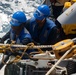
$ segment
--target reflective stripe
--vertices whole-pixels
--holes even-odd
[[[44,14],[37,9],[35,13],[38,17],[40,17],[44,15]]]

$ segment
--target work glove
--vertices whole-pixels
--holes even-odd
[[[26,38],[22,40],[22,44],[25,45],[26,45],[32,41],[28,38]]]

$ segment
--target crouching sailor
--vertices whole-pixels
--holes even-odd
[[[32,41],[31,36],[27,30],[26,30],[24,26],[26,22],[26,14],[25,16],[24,12],[20,11],[16,11],[18,12],[15,12],[12,16],[10,23],[11,24],[11,28],[9,32],[4,36],[0,39],[0,41],[2,44],[5,40],[10,39],[8,42],[9,43],[11,43],[11,41],[15,41],[16,44],[21,44],[25,45],[31,42]],[[16,55],[20,55],[21,56],[22,55],[22,51],[15,52],[14,54],[12,52],[6,51],[5,55],[8,56],[4,58],[4,62],[7,62],[9,58],[9,56],[13,55],[15,56]],[[1,61],[0,64],[0,70],[4,65]],[[26,52],[23,57],[23,59],[29,58],[26,56]],[[7,65],[5,69],[6,69],[10,66],[12,65]],[[29,51],[31,50],[27,50],[27,53],[31,52]],[[12,57],[11,60],[13,59]],[[32,49],[31,51],[33,51]],[[14,50],[15,50],[15,49],[14,48]],[[5,71],[6,73],[6,70]]]
[[[43,4],[43,5],[38,6],[38,7],[34,13],[33,16],[35,17],[33,17],[29,20],[28,20],[26,25],[25,26],[30,33],[34,41],[40,44],[41,45],[49,45],[54,44],[59,41],[59,34],[57,30],[57,28],[54,22],[48,18],[51,13],[49,7],[48,6]]]
[[[24,26],[26,22],[26,14],[25,16],[24,12],[20,11],[18,11],[14,13],[12,17],[10,22],[11,26],[11,28],[9,32],[8,33],[8,34],[4,35],[6,36],[3,36],[2,40],[4,41],[8,38],[11,40],[7,43],[11,43],[11,41],[15,41],[16,44],[21,44],[25,45],[31,42],[32,40],[31,36],[27,30]]]

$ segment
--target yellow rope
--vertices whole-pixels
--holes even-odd
[[[9,62],[10,63],[14,63],[20,61],[18,60],[22,60],[21,59],[24,55],[27,49],[29,50],[29,48],[33,48],[35,46],[34,43],[31,43],[27,44],[28,45],[24,48],[22,48],[23,50],[22,55],[21,56],[17,55],[15,59],[13,61]],[[0,49],[3,49],[4,52],[8,51],[8,50],[13,53],[15,53],[15,50],[14,50],[10,47],[14,44],[10,43],[12,44],[5,46],[1,46]],[[39,51],[35,51],[38,52],[40,55],[40,53],[44,53],[44,51],[43,51],[39,48],[36,49]],[[6,63],[4,61],[4,57],[3,55],[2,61],[5,65]],[[16,48],[15,47],[16,51],[22,49],[20,48]],[[30,55],[32,53],[31,51]],[[34,52],[34,53],[35,53],[36,52]],[[31,56],[31,58],[32,58],[32,57]],[[7,63],[7,64],[8,64],[8,63]]]
[[[21,56],[17,55],[16,58],[10,63],[15,63],[19,61],[20,59],[21,61],[21,59],[24,55],[27,49],[32,48],[34,47],[34,43],[31,43],[27,44],[27,46],[24,50]],[[40,53],[44,52],[42,50],[38,48],[39,53]]]

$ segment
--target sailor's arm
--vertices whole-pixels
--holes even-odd
[[[48,44],[51,44],[52,45],[56,43],[60,40],[59,32],[58,31],[57,26],[53,27],[49,35],[48,40]]]
[[[8,39],[10,36],[10,31],[9,31],[1,38],[0,39],[0,43],[4,43],[4,41]]]
[[[25,23],[25,27],[29,32],[30,28],[30,20],[31,19],[27,20],[26,25]]]

